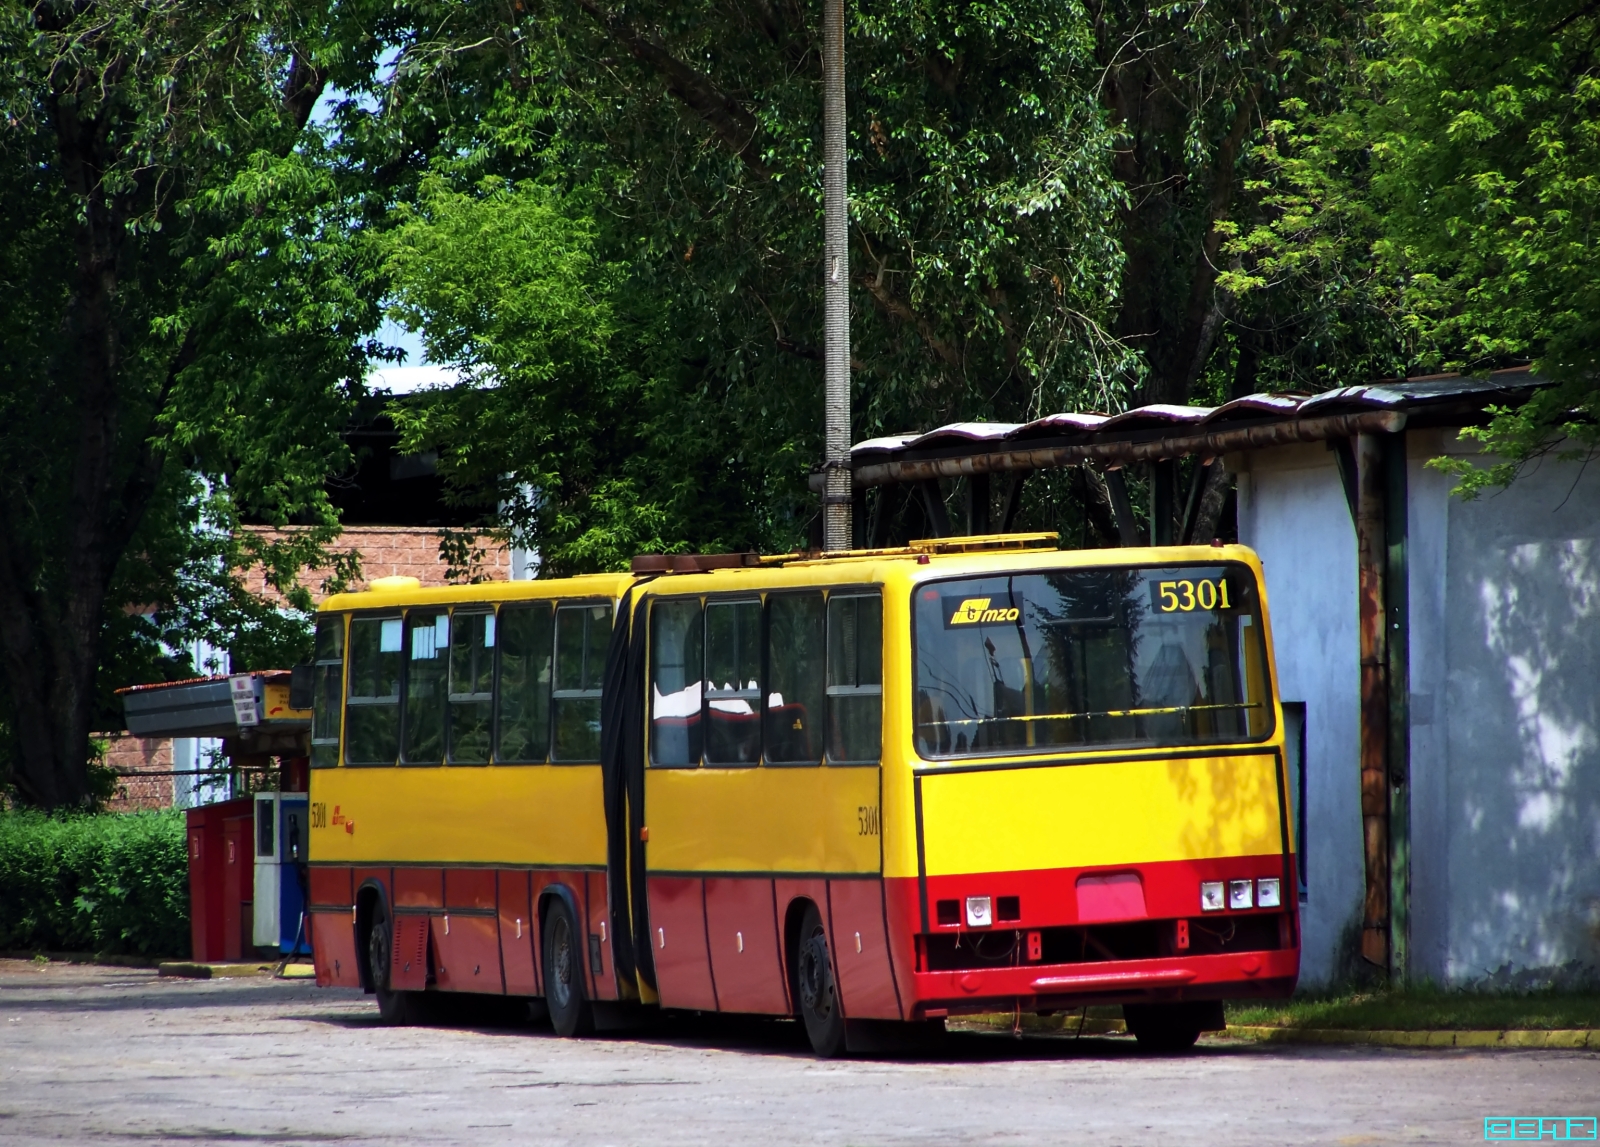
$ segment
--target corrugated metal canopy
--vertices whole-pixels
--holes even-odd
[[[1407,425],[1463,425],[1482,420],[1484,408],[1491,403],[1516,403],[1547,382],[1524,367],[1497,372],[1485,378],[1442,375],[1341,388],[1318,394],[1252,394],[1212,408],[1152,404],[1117,414],[1057,413],[1023,424],[959,422],[922,433],[880,437],[856,444],[851,456],[858,484],[869,485],[1008,470],[1024,470],[1092,461],[1114,465],[1194,454],[1210,455],[1291,442],[1317,441],[1375,431],[1395,431]]]

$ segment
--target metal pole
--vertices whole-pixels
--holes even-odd
[[[845,138],[844,37],[843,0],[824,0],[823,98],[824,102],[824,164],[825,388],[826,392],[824,514],[824,550],[833,551],[850,549],[852,539],[852,480],[850,468],[851,429],[847,217],[847,187]]]

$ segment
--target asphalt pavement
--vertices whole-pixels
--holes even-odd
[[[425,1028],[384,1028],[370,999],[352,991],[322,991],[302,981],[163,979],[146,970],[0,961],[0,1143],[366,1144],[734,1145],[1021,1144],[1455,1144],[1484,1142],[1484,1118],[1600,1116],[1600,1056],[1593,1052],[1430,1050],[1277,1046],[1207,1039],[1187,1057],[1143,1056],[1128,1038],[952,1033],[936,1054],[819,1062],[793,1022],[686,1016],[669,1017],[644,1030],[568,1042],[540,1027],[480,1014]]]

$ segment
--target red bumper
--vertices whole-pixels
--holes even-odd
[[[915,973],[912,978],[913,1018],[1013,1009],[1040,1010],[1082,1006],[1086,1004],[1144,1002],[1284,996],[1292,992],[1299,969],[1299,949],[1079,964],[1029,965]]]

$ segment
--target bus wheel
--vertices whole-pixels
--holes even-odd
[[[1203,1018],[1194,1006],[1186,1004],[1152,1005],[1130,1005],[1123,1007],[1126,1026],[1135,1037],[1141,1051],[1163,1054],[1173,1054],[1188,1051],[1195,1045],[1203,1026]]]
[[[813,1049],[818,1056],[825,1058],[838,1057],[845,1049],[845,1026],[832,971],[825,931],[817,908],[813,904],[806,911],[794,954],[794,963],[798,1001],[802,1018]]]
[[[580,946],[576,927],[570,910],[561,898],[552,899],[544,921],[544,958],[545,1000],[555,1034],[565,1037],[589,1034],[593,1029],[592,1009],[584,996]]]
[[[381,1019],[387,1024],[407,1025],[419,1022],[420,1016],[414,993],[392,990],[390,985],[392,941],[389,924],[383,908],[380,904],[375,907],[368,939],[368,952],[369,968]]]

